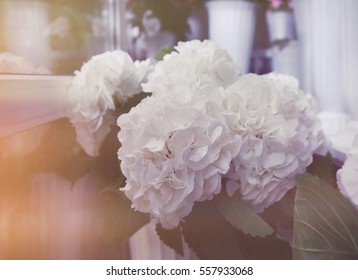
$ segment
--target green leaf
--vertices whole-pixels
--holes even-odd
[[[190,215],[185,218],[182,224],[182,232],[185,240],[189,246],[196,254],[201,259],[292,259],[292,250],[289,243],[272,235],[264,238],[258,237],[253,237],[238,230],[223,218],[218,210],[214,201],[204,201],[206,202],[196,203],[193,210]]]
[[[166,54],[170,54],[173,50],[173,48],[171,46],[167,45],[165,46],[163,46],[155,56],[155,59],[158,61],[164,60],[163,59]]]
[[[103,210],[100,225],[99,231],[104,240],[110,244],[120,245],[124,243],[137,231],[143,226],[148,223],[150,219],[148,215],[135,211],[131,207],[131,202],[127,199],[123,193],[119,191],[112,191],[107,191],[102,194],[102,200]]]
[[[266,209],[260,215],[265,221],[273,227],[276,235],[290,243],[292,242],[293,222],[295,194],[295,188],[290,190],[286,193],[282,199],[270,206]]]
[[[245,238],[241,237],[242,241],[241,243],[242,247],[242,252],[244,259],[263,260],[281,260],[292,259],[292,249],[290,243],[273,235],[264,238],[258,237],[253,238],[252,236],[242,234]]]
[[[331,187],[325,182],[317,177],[307,174],[297,175],[297,181],[298,185],[296,193],[294,219],[293,248],[293,257],[297,259],[358,259],[358,211],[341,195],[339,191]]]
[[[182,243],[182,237],[180,227],[176,227],[175,229],[169,230],[164,229],[160,224],[157,224],[156,229],[156,231],[159,237],[165,244],[171,248],[178,254],[182,256],[184,255]]]
[[[232,226],[246,234],[249,234],[253,237],[259,236],[260,237],[264,237],[270,235],[274,232],[273,228],[268,224],[255,212],[239,197],[238,192],[233,196],[229,198],[224,192],[215,198],[215,202],[218,209],[221,214],[225,220],[229,222]]]
[[[189,246],[197,255],[201,259],[242,259],[241,249],[236,229],[229,224],[221,215],[218,211],[213,201],[204,201],[206,202],[196,203],[190,215],[185,218],[182,224],[182,232],[185,240]]]
[[[43,137],[41,144],[35,152],[28,156],[25,160],[26,168],[29,173],[48,172],[54,172],[74,183],[90,169],[94,161],[94,159],[86,154],[77,141],[75,131],[74,129],[67,119],[61,119],[51,123],[49,129]]]
[[[125,103],[121,104],[117,110],[116,111],[116,115],[118,116],[125,113],[128,113],[131,109],[132,108],[139,104],[143,99],[151,95],[151,93],[139,92],[141,93],[136,94],[133,96],[127,99]]]
[[[95,158],[93,166],[91,170],[91,175],[95,178],[98,188],[105,189],[112,185],[115,186],[116,189],[124,187],[126,179],[122,173],[120,167],[120,162],[117,153],[120,146],[117,136],[118,131],[117,127],[113,126],[110,132],[104,140],[100,150],[99,156]]]
[[[316,154],[313,157],[313,161],[309,167],[307,168],[307,172],[312,175],[318,177],[322,180],[333,186],[336,184],[336,173],[338,169],[333,163],[332,158],[330,155],[324,156]]]

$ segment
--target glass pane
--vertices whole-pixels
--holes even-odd
[[[93,56],[106,51],[120,49],[128,52],[135,59],[143,59],[155,56],[162,46],[169,45],[174,46],[179,41],[208,38],[208,30],[207,13],[203,0],[180,0],[168,1],[146,0],[0,0],[0,73],[23,74],[43,74],[68,75],[81,68],[82,64]]]
[[[5,0],[0,0],[0,73],[45,74],[71,74],[93,55],[109,50],[122,48],[119,36],[121,25],[119,14],[126,1],[110,0]]]

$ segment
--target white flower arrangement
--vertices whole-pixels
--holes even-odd
[[[151,92],[155,95],[173,95],[178,93],[181,100],[191,100],[194,94],[198,93],[202,95],[201,93],[211,88],[226,87],[232,84],[239,76],[240,70],[238,65],[228,53],[225,49],[219,48],[216,44],[211,41],[205,41],[201,42],[197,40],[193,40],[185,43],[180,41],[175,48],[176,51],[166,55],[163,60],[157,63],[155,67],[155,71],[148,75],[148,82],[142,86],[146,92]]]
[[[305,172],[306,168],[313,160],[312,155],[323,143],[323,133],[317,125],[317,120],[309,97],[299,90],[297,81],[282,75],[260,76],[251,74],[239,77],[238,67],[226,51],[209,41],[194,41],[186,43],[180,43],[174,52],[164,57],[164,61],[159,62],[143,86],[145,90],[153,92],[153,96],[143,102],[128,114],[120,116],[117,123],[121,129],[119,139],[122,144],[119,154],[122,172],[127,178],[125,192],[132,201],[135,209],[152,214],[166,229],[178,226],[180,219],[189,214],[194,202],[202,199],[203,185],[217,193],[221,191],[222,177],[230,179],[227,183],[231,194],[239,188],[243,199],[259,212],[281,199],[286,192],[295,186],[295,175]],[[191,157],[199,155],[205,159],[204,171],[193,167],[182,155],[187,153],[191,147]],[[185,211],[177,206],[169,211],[178,213],[168,216],[167,204],[172,203],[177,192]],[[176,175],[184,166],[186,177],[178,181]],[[173,139],[178,142],[183,141],[182,145],[174,145],[180,151],[170,149]],[[200,117],[208,120],[200,125],[194,122]],[[205,136],[208,140],[202,144],[195,141]],[[208,167],[211,175],[208,182],[205,174]],[[165,168],[172,161],[176,162],[175,167]],[[212,96],[211,103],[207,103],[208,96]],[[225,153],[224,162],[219,156]],[[215,138],[216,142],[210,143],[210,138]],[[205,199],[210,199],[214,196],[210,194]],[[167,122],[170,128],[164,130]],[[222,135],[217,135],[219,127]],[[229,144],[232,151],[226,149]],[[144,178],[151,178],[150,183]],[[152,134],[145,133],[148,129]],[[217,120],[222,120],[220,126]],[[159,146],[151,147],[155,143]],[[206,127],[215,127],[211,130]]]
[[[93,156],[97,156],[101,145],[104,139],[110,131],[110,124],[113,123],[113,112],[116,108],[116,104],[123,104],[128,98],[141,91],[141,82],[143,82],[151,68],[149,61],[134,62],[126,52],[120,51],[108,52],[92,57],[91,60],[83,65],[80,71],[77,71],[74,81],[69,91],[68,117],[75,127],[78,141],[89,155]]]
[[[316,118],[314,108],[310,101],[311,97],[303,93],[298,87],[298,82],[281,75],[260,76],[249,74],[242,77],[227,89],[227,110],[237,115],[237,120],[232,130],[241,137],[243,143],[238,156],[233,159],[232,169],[226,177],[232,179],[228,183],[228,187],[240,189],[243,199],[248,202],[257,212],[261,212],[266,208],[281,199],[285,193],[296,185],[295,176],[306,171],[306,167],[310,165],[313,159],[313,154],[324,145],[324,136]]]
[[[69,117],[77,132],[77,139],[89,155],[98,156],[101,143],[109,136],[119,147],[117,154],[120,167],[115,167],[119,183],[109,192],[112,201],[105,209],[101,232],[108,241],[123,242],[149,221],[155,222],[158,236],[178,253],[182,253],[182,238],[200,258],[344,258],[358,255],[354,244],[358,244],[358,212],[343,196],[347,196],[356,204],[355,175],[358,163],[354,151],[338,174],[339,193],[335,178],[337,166],[327,154],[328,145],[318,119],[313,97],[303,92],[295,78],[279,74],[259,75],[252,74],[240,75],[239,67],[226,51],[212,42],[195,40],[185,43],[181,42],[163,60],[151,65],[147,62],[133,62],[125,52],[117,51],[95,57],[78,72],[71,90]],[[343,224],[347,231],[329,235],[326,227],[340,228]],[[133,106],[132,96],[142,91],[145,98]],[[118,108],[131,104],[129,112],[118,115]],[[118,131],[117,138],[107,134],[116,127]],[[344,243],[336,242],[336,238],[344,238]],[[271,251],[279,245],[280,251]],[[117,126],[112,126],[117,116]]]
[[[207,102],[207,113],[201,112],[187,105],[167,99],[152,96],[144,100],[127,114],[122,115],[117,122],[121,129],[118,136],[122,145],[118,153],[121,164],[121,169],[127,180],[124,190],[128,198],[132,200],[134,208],[145,213],[149,213],[166,228],[176,228],[183,217],[191,213],[194,202],[202,200],[210,199],[221,191],[221,176],[227,172],[232,158],[236,156],[241,146],[241,141],[238,136],[232,135],[226,120],[216,103]]]

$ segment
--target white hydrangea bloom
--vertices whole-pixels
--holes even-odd
[[[299,103],[297,106],[301,108],[310,108],[307,110],[303,110],[304,113],[303,116],[310,121],[311,131],[309,142],[310,150],[317,154],[326,155],[328,151],[331,147],[329,141],[325,136],[323,130],[322,124],[320,120],[317,115],[318,111],[316,104],[316,101],[312,95],[303,92],[299,87],[299,81],[294,77],[289,75],[272,72],[263,76],[272,79],[276,86],[280,88],[281,91],[286,91],[290,88],[298,92],[301,97],[298,99]]]
[[[91,60],[84,64],[79,72],[78,70],[69,91],[67,114],[75,127],[78,141],[88,154],[92,156],[97,156],[102,142],[110,130],[110,125],[115,122],[111,115],[118,104],[122,104],[129,97],[141,91],[141,84],[145,79],[151,68],[149,61],[137,62],[133,62],[130,56],[125,52],[119,50],[112,52],[108,52],[92,57]]]
[[[271,79],[276,82],[280,84],[279,85],[283,86],[287,86],[295,88],[299,88],[299,81],[294,77],[290,75],[282,74],[274,72],[269,73],[262,76],[264,76]]]
[[[358,135],[357,135],[353,144],[353,145],[348,154],[348,156],[341,169],[337,173],[337,183],[340,190],[343,195],[352,202],[352,203],[358,210]]]
[[[237,114],[237,121],[231,129],[241,136],[243,143],[238,156],[233,159],[233,164],[226,177],[233,180],[228,182],[229,193],[239,189],[244,200],[248,202],[257,212],[261,212],[267,207],[281,199],[288,190],[295,186],[294,175],[304,172],[306,168],[312,161],[312,154],[324,144],[324,137],[317,120],[311,102],[311,98],[298,89],[298,85],[291,79],[287,81],[269,76],[260,76],[252,74],[243,76],[226,90],[227,96],[226,110]]]
[[[195,201],[210,199],[221,190],[221,178],[229,169],[232,158],[237,155],[240,148],[241,140],[238,135],[233,135],[226,123],[225,116],[221,114],[221,108],[211,101],[207,101],[205,113],[195,109],[191,106],[176,102],[169,98],[153,96],[145,99],[128,113],[120,116],[117,122],[121,129],[118,135],[121,145],[117,155],[121,161],[121,170],[127,179],[124,191],[126,195],[132,202],[132,207],[142,212],[149,213],[158,222],[168,229],[176,227],[183,217],[187,216],[191,211]]]
[[[121,129],[118,135],[121,145],[117,155],[121,161],[121,169],[127,180],[124,192],[132,202],[132,207],[142,212],[149,213],[158,222],[168,229],[176,227],[184,216],[190,213],[195,202],[210,199],[221,190],[222,177],[226,178],[228,191],[232,193],[238,189],[244,198],[255,210],[259,212],[281,199],[285,193],[295,185],[295,175],[304,171],[312,161],[312,153],[319,151],[324,152],[325,139],[316,116],[312,97],[306,95],[299,89],[297,80],[291,77],[274,74],[265,76],[247,75],[239,77],[238,67],[226,51],[209,41],[193,41],[185,43],[180,43],[173,52],[156,65],[143,89],[154,94],[150,97],[145,99],[128,113],[119,117],[117,123]]]
[[[200,94],[213,87],[216,88],[221,87],[225,88],[233,83],[238,77],[240,73],[238,65],[228,53],[225,49],[218,47],[214,42],[207,40],[202,42],[198,40],[186,42],[180,42],[175,48],[176,50],[164,57],[164,60],[157,63],[153,72],[148,77],[148,82],[142,86],[146,92],[151,92],[156,95],[164,95],[177,93],[184,101],[193,97],[185,93],[193,93]]]

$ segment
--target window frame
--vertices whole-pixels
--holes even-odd
[[[0,138],[6,137],[21,131],[47,123],[62,118],[66,116],[66,98],[68,89],[73,80],[73,76],[39,75],[0,75]]]

